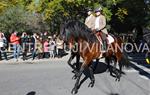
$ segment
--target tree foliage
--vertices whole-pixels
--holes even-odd
[[[39,32],[40,31],[47,29],[47,26],[43,20],[42,21],[42,16],[40,14],[32,13],[28,12],[25,8],[26,7],[19,5],[15,5],[17,6],[14,6],[10,8],[6,9],[8,10],[2,13],[4,14],[1,14],[0,19],[0,30],[4,32],[12,32],[16,30],[21,32],[26,31],[32,31],[30,30],[34,31],[35,30]],[[46,27],[45,29],[42,28]]]
[[[87,9],[90,8],[94,9],[101,6],[103,9],[103,13],[106,17],[108,25],[110,26],[111,30],[114,30],[118,32],[125,32],[129,31],[135,26],[139,25],[142,27],[150,27],[150,12],[150,8],[148,5],[147,6],[143,0],[92,0],[42,0],[2,0],[4,1],[0,1],[0,30],[6,31],[15,29],[21,31],[26,30],[43,31],[48,30],[51,32],[58,32],[59,30],[60,23],[68,19],[76,19],[81,21],[84,22],[85,18],[87,15]]]

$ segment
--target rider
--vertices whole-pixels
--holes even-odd
[[[101,36],[103,45],[103,47],[102,47],[105,52],[107,49],[107,39],[106,38],[108,34],[106,27],[106,19],[104,15],[102,13],[102,8],[100,7],[96,9],[95,12],[96,16],[95,23],[95,30],[97,34]]]
[[[68,63],[74,70],[71,72],[75,72],[75,70],[79,71],[81,63],[80,65],[80,55],[78,49],[78,43],[73,40],[75,39],[71,39],[70,42],[71,53],[71,57],[69,58]],[[94,28],[95,20],[95,16],[93,14],[92,9],[89,8],[87,11],[88,16],[87,17],[85,20],[85,24],[89,29],[93,30]],[[76,69],[71,63],[71,62],[76,56]]]
[[[86,24],[89,29],[94,30],[94,25],[95,27],[94,23],[95,25],[95,17],[91,8],[89,8],[87,12],[88,15],[86,19],[85,20],[85,26]]]

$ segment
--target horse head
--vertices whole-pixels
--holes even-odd
[[[62,39],[67,42],[71,39],[75,37],[74,33],[75,34],[76,33],[74,29],[73,30],[72,25],[71,21],[73,20],[71,20],[63,22],[60,26],[60,35],[61,39]]]
[[[65,24],[67,23],[63,22],[65,23],[61,23],[60,26],[60,39],[64,39],[62,40],[66,41],[66,37]]]

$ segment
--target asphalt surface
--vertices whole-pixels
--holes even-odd
[[[65,57],[61,59],[48,59],[31,61],[31,60],[25,62],[21,61],[16,62],[10,61],[12,62],[6,62],[4,61],[0,63],[0,95],[71,95],[71,91],[74,86],[75,80],[72,80],[73,73],[70,71],[72,71],[70,67],[68,66],[66,62],[68,58],[68,56]],[[105,69],[105,65],[104,63],[100,63],[97,69],[97,74],[95,74],[95,84],[93,88],[89,88],[88,85],[90,83],[90,79],[89,78],[82,83],[77,94],[78,95],[150,95],[150,69],[148,65],[147,66],[139,64],[136,63],[138,62],[132,62],[131,68],[129,69],[124,69],[124,73],[125,73],[121,78],[120,82],[116,82],[114,77],[110,76],[108,72]],[[81,80],[82,79],[86,76],[83,73]]]

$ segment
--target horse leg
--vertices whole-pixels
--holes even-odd
[[[79,71],[81,66],[80,61],[80,56],[78,52],[76,55],[76,70]]]
[[[76,79],[77,78],[76,73],[79,72],[81,66],[80,59],[80,55],[78,54],[76,54],[76,67],[72,72],[76,74],[72,77],[72,79]]]
[[[117,61],[116,57],[112,57],[114,58],[112,60],[114,64],[113,69],[114,72],[116,76],[116,81],[120,81],[120,70],[118,73],[117,66]]]
[[[94,73],[99,62],[99,59],[96,59],[96,61],[93,67],[93,71]]]
[[[85,68],[85,67],[86,66],[82,65],[79,72],[76,74],[77,78],[76,82],[74,86],[74,87],[71,92],[72,94],[76,94],[78,91],[80,79],[83,72]]]
[[[90,65],[89,69],[91,77],[91,79],[90,77],[91,81],[89,85],[87,86],[89,87],[93,87],[95,82],[95,79],[92,67]]]
[[[123,63],[119,62],[119,80],[118,80],[119,82],[122,75],[122,64]]]
[[[68,61],[68,65],[74,70],[71,72],[75,73],[75,74],[72,78],[72,79],[76,79],[78,77],[75,75],[79,72],[81,65],[79,61],[80,61],[80,55],[78,53],[74,53],[72,52],[70,57]],[[74,58],[76,55],[76,64],[75,62],[76,67],[73,67],[75,66],[71,64],[71,62]]]
[[[72,60],[74,59],[75,55],[74,53],[71,53],[71,55],[68,61],[67,62],[70,67],[74,70],[75,70],[75,68],[71,63]]]
[[[116,82],[117,81],[119,76],[117,71],[116,66],[117,62],[115,57],[111,56],[112,57],[106,57],[105,60],[107,64],[107,67],[109,71],[111,76],[116,78]],[[113,65],[111,68],[110,63],[114,64]],[[115,75],[114,76],[114,74],[115,74]]]
[[[71,64],[71,61],[74,59],[75,55],[74,53],[71,53],[71,55],[68,61],[67,62],[69,66],[74,70],[71,72],[76,74],[72,77],[72,79],[76,79],[78,77],[76,75],[77,71],[75,67],[73,67],[75,66]],[[76,64],[78,64],[77,62]]]
[[[116,80],[116,82],[119,78],[119,77],[116,66],[117,66],[117,62],[115,61],[113,61],[114,64],[112,70],[115,74]],[[114,60],[114,59],[113,58],[113,60]]]
[[[112,74],[112,72],[110,64],[110,58],[106,57],[105,56],[105,61],[107,64],[107,68],[110,73],[111,76]]]

